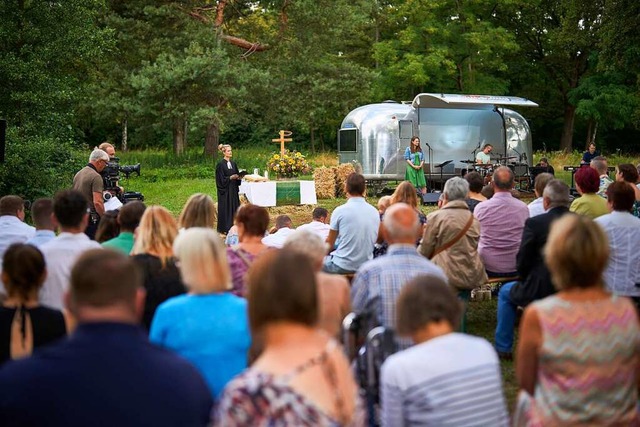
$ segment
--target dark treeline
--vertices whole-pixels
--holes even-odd
[[[169,148],[179,155],[187,147],[202,147],[204,155],[214,155],[218,143],[265,144],[281,129],[293,130],[298,140],[308,141],[309,151],[335,147],[336,131],[346,113],[359,105],[388,99],[411,100],[419,92],[468,93],[524,96],[540,104],[541,108],[523,111],[532,126],[535,148],[579,150],[591,139],[608,150],[633,151],[638,132],[640,101],[638,87],[640,64],[640,4],[632,0],[539,0],[477,1],[443,0],[223,0],[177,1],[155,0],[68,0],[61,2],[5,0],[0,7],[0,116],[8,120],[10,143],[29,142],[30,147],[21,147],[21,156],[43,156],[42,151],[55,150],[56,158],[47,160],[64,165],[65,156],[58,147],[112,141],[121,149],[153,147]]]

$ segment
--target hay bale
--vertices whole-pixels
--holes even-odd
[[[316,192],[316,197],[319,199],[331,199],[336,197],[335,188],[335,174],[332,168],[328,168],[323,166],[324,167],[318,167],[314,170],[313,177],[315,182]]]
[[[347,177],[351,174],[355,172],[354,164],[350,163],[345,163],[333,168],[335,171],[335,190],[336,196],[341,197],[345,196],[345,185]]]

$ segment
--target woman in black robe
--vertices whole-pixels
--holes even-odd
[[[223,153],[223,159],[216,165],[216,179],[218,206],[218,217],[217,230],[221,233],[227,233],[232,226],[234,216],[240,204],[239,197],[239,188],[241,181],[237,164],[231,160],[232,154],[231,146],[220,144],[217,148]]]

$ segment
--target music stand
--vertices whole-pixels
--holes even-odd
[[[440,169],[440,176],[441,180],[440,181],[441,185],[441,189],[443,189],[444,184],[443,179],[443,167],[446,166],[454,161],[455,160],[448,160],[446,161],[436,165],[433,166]]]

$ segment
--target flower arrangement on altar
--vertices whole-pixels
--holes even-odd
[[[283,178],[289,178],[298,177],[298,176],[311,173],[312,169],[307,162],[303,154],[297,151],[293,152],[286,150],[284,154],[278,153],[273,154],[269,159],[267,163],[267,168],[269,172]]]

